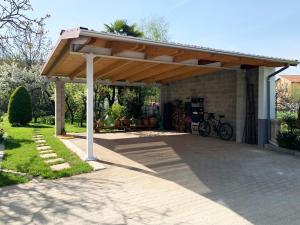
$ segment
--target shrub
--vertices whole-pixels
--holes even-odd
[[[295,132],[288,132],[284,131],[286,132],[279,132],[277,135],[277,141],[279,146],[282,147],[296,150],[300,150],[300,134]]]
[[[55,123],[55,117],[52,115],[48,115],[50,116],[45,116],[41,117],[41,123],[52,125],[56,124]]]
[[[3,128],[1,126],[0,129],[0,145],[2,143],[5,137],[5,132]]]
[[[289,132],[290,131],[294,130],[297,126],[297,118],[296,114],[290,113],[285,113],[282,117],[282,121],[287,124],[288,128]]]
[[[32,119],[32,112],[31,97],[26,88],[21,86],[22,87],[19,87],[14,91],[10,97],[8,108],[8,116],[9,122],[13,125],[21,125],[23,126],[28,124]]]
[[[114,119],[119,119],[123,117],[125,117],[126,113],[126,107],[124,106],[119,105],[121,104],[115,103],[112,106],[110,114],[111,113],[113,119],[116,120]]]

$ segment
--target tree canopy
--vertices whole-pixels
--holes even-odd
[[[106,32],[123,35],[137,37],[143,37],[143,32],[137,29],[137,25],[134,23],[130,25],[128,24],[127,20],[121,19],[119,19],[108,25],[109,24],[104,24],[105,30]]]

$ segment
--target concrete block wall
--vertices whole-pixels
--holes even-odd
[[[164,95],[164,101],[172,101],[176,99],[179,99],[185,102],[188,98],[193,96],[198,97],[203,97],[205,100],[204,104],[206,112],[213,112],[217,114],[221,114],[225,115],[224,121],[229,122],[233,126],[234,130],[234,136],[235,138],[236,122],[236,101],[237,93],[236,88],[237,82],[236,80],[237,72],[233,71],[221,71],[215,73],[207,74],[190,78],[185,80],[178,81],[168,84],[164,90],[162,95]]]

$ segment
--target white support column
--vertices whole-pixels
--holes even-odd
[[[55,83],[55,135],[61,135],[64,128],[65,118],[65,105],[64,82],[60,80],[57,80]]]
[[[94,100],[93,101],[94,95],[94,89],[93,85],[94,81],[93,74],[94,76],[93,67],[93,63],[94,55],[90,54],[85,54],[86,60],[86,69],[87,89],[87,126],[86,131],[87,129],[87,134],[86,141],[87,139],[86,150],[87,150],[86,155],[86,159],[87,161],[94,160],[93,149],[93,131],[94,111],[94,107],[93,109],[94,103],[93,104]]]
[[[271,78],[270,83],[270,105],[268,105],[268,84],[267,77],[274,72],[275,72],[275,68],[269,67],[259,67],[258,78],[258,145],[263,145],[267,143],[268,141],[268,132],[269,134],[268,127],[268,107],[270,107],[270,119],[273,119],[275,115],[275,77]]]

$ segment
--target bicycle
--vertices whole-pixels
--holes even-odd
[[[223,115],[219,115],[219,119],[216,119],[215,117],[215,113],[208,113],[208,117],[201,122],[200,122],[198,127],[199,135],[206,137],[210,135],[211,131],[211,125],[212,127],[214,132],[223,140],[230,140],[233,136],[233,128],[229,123],[223,122],[221,120],[226,117]]]

